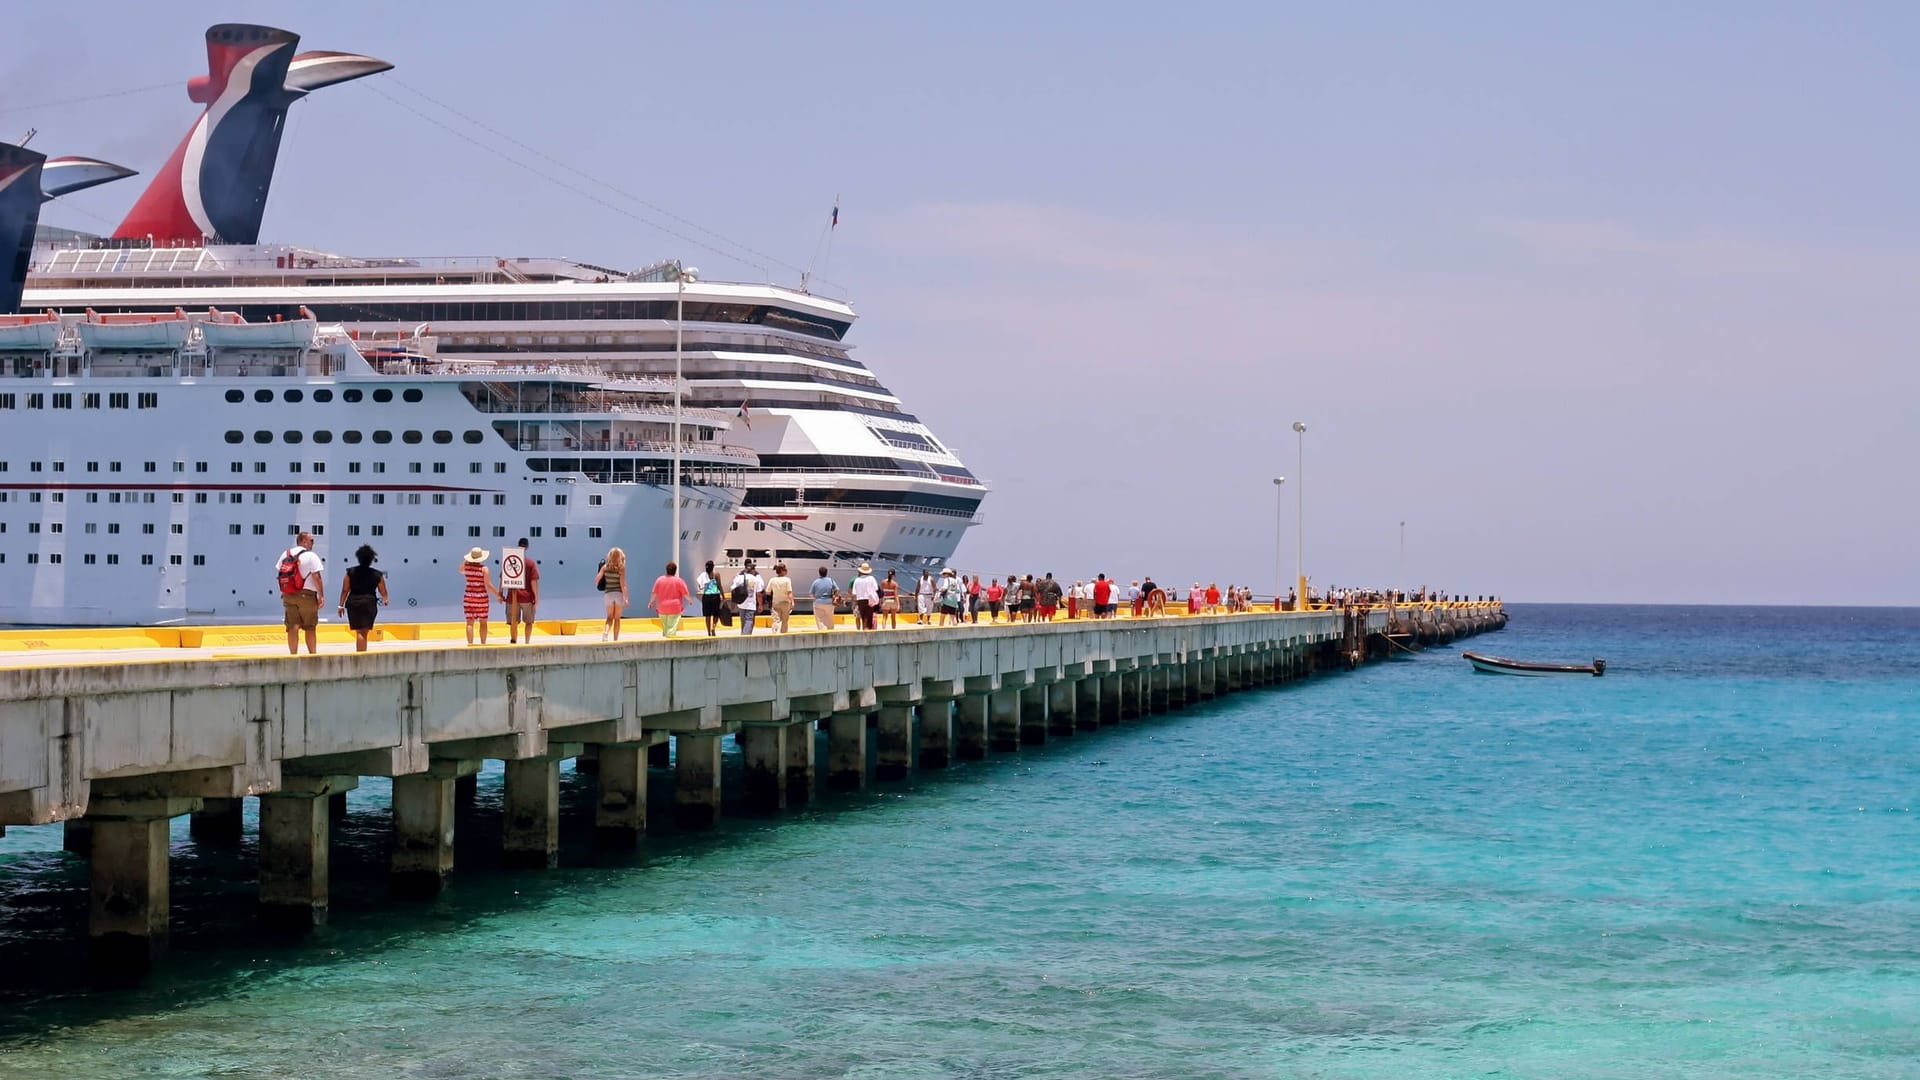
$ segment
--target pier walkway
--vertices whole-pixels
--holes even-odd
[[[471,648],[418,632],[368,653],[289,657],[278,629],[248,628],[268,641],[154,639],[119,630],[118,648],[80,650],[80,631],[34,632],[33,645],[0,652],[0,837],[6,826],[67,821],[69,848],[89,855],[94,955],[107,967],[142,969],[164,948],[168,930],[168,820],[193,813],[196,832],[240,834],[242,798],[259,797],[259,899],[265,920],[308,928],[327,916],[329,824],[362,776],[392,777],[393,885],[399,895],[434,895],[452,872],[455,789],[488,758],[505,761],[504,840],[509,865],[548,868],[558,859],[559,763],[573,757],[595,775],[595,842],[628,848],[645,833],[649,764],[671,769],[675,815],[681,827],[711,825],[721,810],[721,740],[733,736],[744,757],[745,804],[766,813],[807,801],[823,780],[849,788],[1001,752],[1385,654],[1409,641],[1459,637],[1505,625],[1498,603],[1438,607],[1157,617],[788,634],[640,636],[602,644],[595,622],[535,646]]]

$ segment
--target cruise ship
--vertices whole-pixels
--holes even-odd
[[[209,30],[209,61],[220,90],[191,85],[208,110],[113,237],[45,233],[35,247],[23,305],[73,323],[167,311],[222,311],[256,326],[307,320],[362,342],[396,343],[451,370],[514,369],[672,388],[678,356],[685,407],[703,414],[697,443],[728,455],[742,490],[704,502],[730,503],[724,524],[684,528],[686,565],[775,559],[842,566],[864,560],[914,573],[943,566],[978,515],[987,486],[853,354],[846,338],[855,316],[850,304],[774,283],[705,281],[674,260],[626,271],[565,258],[371,258],[258,240],[273,147],[290,95],[387,68],[384,62],[347,54],[300,54],[277,82],[270,63],[298,40],[284,31],[230,25]],[[511,445],[529,482],[587,482],[610,472],[602,430],[551,428]],[[238,56],[249,58],[253,92],[238,97],[220,70]],[[233,430],[274,430],[272,423],[239,423],[256,405],[244,391]],[[247,110],[253,95],[271,99],[272,115]],[[235,128],[272,129],[248,142]],[[389,535],[415,522],[379,522]],[[513,517],[484,527],[517,528]],[[216,43],[244,37],[245,48]]]
[[[373,545],[406,618],[458,619],[462,558],[473,546],[497,552],[525,540],[542,569],[542,607],[550,614],[597,612],[594,567],[610,546],[625,546],[639,576],[671,557],[687,563],[722,542],[744,498],[744,476],[756,455],[725,440],[735,412],[675,406],[672,380],[611,372],[600,365],[441,357],[423,326],[392,333],[359,332],[299,307],[255,319],[240,311],[154,302],[62,311],[21,292],[24,256],[0,264],[0,624],[65,626],[278,620],[280,608],[273,568],[299,531],[313,532],[334,584],[360,544]],[[213,103],[128,218],[173,212],[226,229],[257,230],[267,184],[226,182],[259,159],[260,139],[276,144],[286,106],[307,90],[385,68],[381,62],[340,53],[294,54],[297,36],[266,28],[223,25],[208,33],[211,83],[195,80],[195,98]],[[42,199],[127,173],[87,158],[54,160],[11,146],[0,148],[0,248],[27,255]],[[251,120],[260,138],[250,142],[208,120]],[[264,86],[271,107],[248,116],[247,101]],[[672,538],[676,496],[682,533]]]

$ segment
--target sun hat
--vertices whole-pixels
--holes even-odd
[[[473,547],[464,558],[465,563],[483,563],[487,562],[488,554],[485,549],[478,547]]]
[[[866,574],[871,573],[871,566],[867,563],[864,562],[859,565],[858,570],[859,573]]]
[[[941,572],[942,576],[950,576],[955,574],[954,570],[950,568],[943,568]]]

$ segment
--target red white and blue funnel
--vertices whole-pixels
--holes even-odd
[[[91,158],[69,157],[49,159],[33,151],[11,144],[0,143],[0,315],[17,313],[30,261],[40,207],[46,200],[135,174],[130,170]]]
[[[340,52],[295,53],[300,36],[289,31],[249,24],[219,24],[206,31],[209,74],[188,81],[189,98],[207,108],[113,235],[117,238],[192,243],[216,240],[241,244],[256,244],[288,107],[310,91],[390,69],[393,65],[375,58]]]

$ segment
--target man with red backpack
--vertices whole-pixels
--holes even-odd
[[[322,560],[312,552],[314,538],[311,532],[298,532],[295,546],[282,553],[278,563],[276,575],[285,613],[285,623],[290,654],[297,655],[300,636],[303,631],[309,655],[317,653],[317,620],[320,597],[324,594]]]

